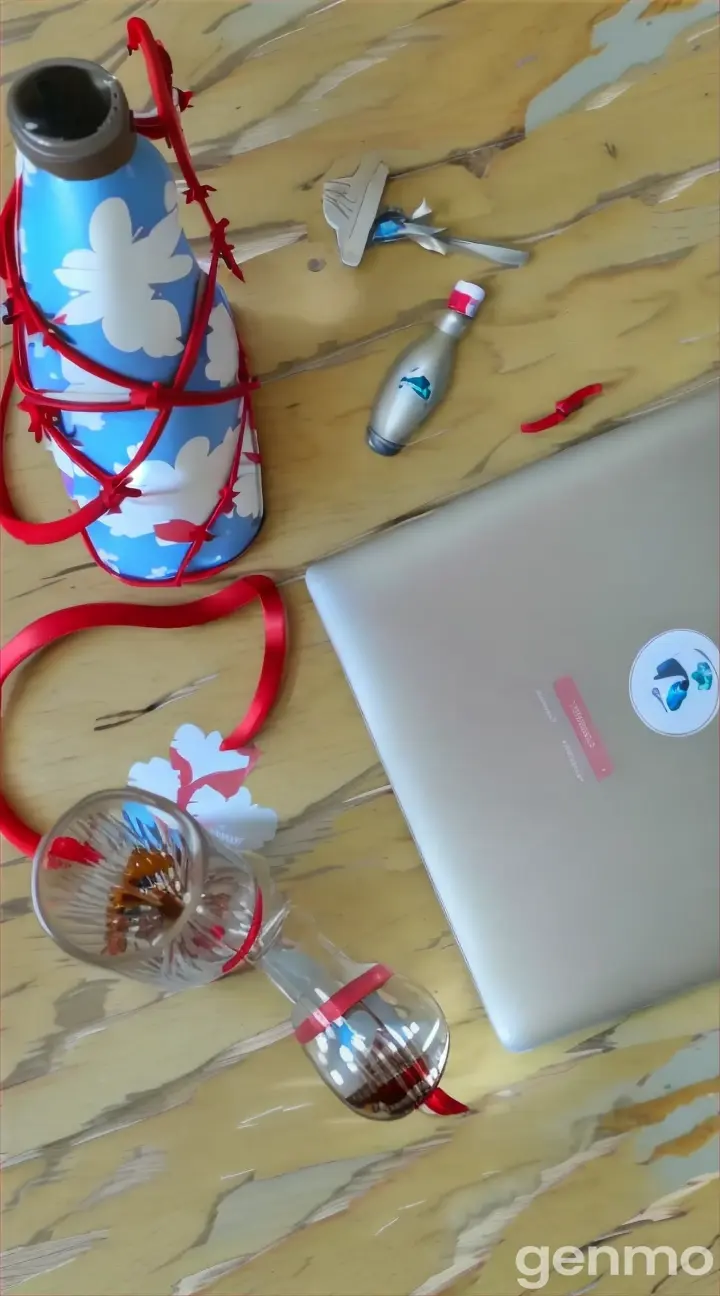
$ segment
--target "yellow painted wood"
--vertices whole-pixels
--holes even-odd
[[[185,121],[193,150],[246,263],[246,285],[227,282],[255,369],[266,379],[257,401],[269,518],[258,542],[238,567],[283,577],[292,633],[291,663],[282,699],[261,738],[262,758],[249,779],[254,801],[277,810],[289,854],[288,885],[328,934],[357,957],[383,959],[436,993],[453,1027],[447,1086],[474,1109],[462,1122],[417,1116],[387,1127],[348,1115],[317,1080],[288,1034],[283,1002],[259,975],[170,998],[70,961],[40,932],[28,902],[29,865],[6,849],[2,871],[2,1036],[5,1288],[37,1296],[193,1296],[414,1296],[519,1294],[515,1252],[533,1246],[709,1246],[717,1233],[717,992],[710,988],[520,1057],[504,1052],[489,1028],[348,690],[300,580],[308,561],[528,462],[642,407],[708,381],[718,362],[718,23],[706,4],[650,3],[617,45],[614,77],[592,85],[602,50],[593,44],[601,23],[628,18],[629,5],[588,1],[256,0],[249,4],[163,0],[137,6],[172,52],[178,84],[200,91]],[[3,735],[6,790],[40,829],[83,793],[124,781],[131,763],[164,754],[182,721],[226,731],[252,691],[259,661],[259,616],[251,611],[222,624],[168,636],[143,631],[99,632],[56,647],[12,684]],[[440,222],[469,237],[518,241],[533,252],[523,271],[502,271],[462,256],[445,260],[409,246],[371,251],[356,272],[343,268],[321,213],[322,178],[348,172],[367,148],[379,150],[393,172],[387,198],[409,208],[426,196]],[[393,463],[374,458],[363,445],[367,412],[384,369],[462,276],[481,280],[488,299],[463,347],[450,396],[424,434]],[[125,58],[121,0],[25,0],[3,6],[3,76],[51,54],[83,54],[117,70],[137,107],[147,98],[141,60]],[[80,542],[34,550],[3,539],[3,638],[52,609],[92,599],[196,596],[122,591],[90,563]],[[657,1273],[548,1275],[548,1294],[711,1296],[718,1275],[667,1277],[660,1258]],[[64,513],[66,501],[53,464],[16,419],[9,447],[14,491],[32,518]],[[526,439],[517,428],[575,387],[602,380],[606,394],[552,434]],[[563,77],[582,67],[578,101],[561,107]],[[524,136],[539,95],[559,111]],[[13,174],[10,140],[2,134],[3,187]],[[204,229],[190,209],[187,228],[201,249]],[[623,67],[622,51],[637,39],[637,60]]]

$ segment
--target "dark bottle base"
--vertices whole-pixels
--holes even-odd
[[[395,443],[389,442],[383,438],[370,427],[368,427],[366,438],[368,446],[375,452],[385,457],[389,457],[398,454],[403,447]]]

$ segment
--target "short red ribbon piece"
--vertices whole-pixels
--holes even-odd
[[[582,407],[587,399],[602,393],[604,387],[600,382],[582,387],[556,403],[554,412],[537,420],[522,423],[519,430],[526,434],[534,434],[551,428],[561,423]]]
[[[102,857],[94,848],[71,837],[55,837],[49,848],[49,852],[45,867],[49,869],[57,869],[69,867],[72,863],[86,866],[92,866],[100,862]]]
[[[451,1116],[469,1114],[471,1109],[454,1098],[438,1086],[433,1091],[425,1101],[422,1107],[437,1116]]]

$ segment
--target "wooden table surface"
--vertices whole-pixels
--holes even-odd
[[[509,0],[252,0],[244,5],[215,0],[73,0],[8,0],[4,7],[2,82],[39,57],[83,54],[118,72],[137,107],[147,102],[141,61],[125,57],[124,22],[134,7],[172,51],[178,83],[199,92],[185,123],[195,159],[246,265],[246,285],[226,281],[262,388],[257,401],[267,507],[265,530],[239,565],[204,586],[213,590],[242,571],[265,570],[283,582],[293,638],[287,681],[242,794],[293,892],[329,935],[356,957],[381,959],[433,990],[453,1026],[447,1087],[475,1110],[462,1120],[416,1116],[378,1125],[348,1114],[313,1073],[288,1031],[284,1002],[259,974],[171,997],[71,961],[40,931],[29,901],[29,862],[6,849],[2,871],[2,1029],[5,1289],[61,1295],[433,1296],[444,1291],[502,1296],[521,1291],[514,1255],[522,1246],[582,1246],[605,1237],[648,1247],[718,1245],[718,994],[712,988],[524,1056],[506,1053],[493,1036],[301,579],[307,562],[526,463],[640,408],[708,381],[718,363],[718,21],[716,0],[577,0],[573,3]],[[88,791],[125,783],[131,765],[163,758],[181,725],[228,732],[252,691],[260,654],[260,617],[251,611],[211,627],[165,636],[147,631],[93,632],[45,653],[14,683],[4,718],[5,789],[39,829]],[[355,272],[342,267],[320,207],[323,177],[348,173],[367,149],[377,149],[391,169],[390,200],[411,209],[426,196],[439,220],[459,235],[526,245],[533,255],[523,271],[502,271],[460,255],[449,261],[411,246],[374,250]],[[462,348],[449,399],[416,442],[394,462],[371,455],[363,442],[368,407],[385,368],[462,277],[481,278],[488,299]],[[80,541],[34,550],[4,539],[3,639],[39,615],[70,604],[108,598],[193,598],[121,590],[89,561]],[[30,517],[63,514],[65,498],[53,464],[17,419],[10,440],[13,489]],[[718,1276],[646,1274],[614,1278],[605,1259],[597,1275],[549,1276],[546,1292],[710,1296]],[[598,380],[606,393],[559,429],[532,439],[517,429],[575,387]],[[3,189],[12,173],[11,141],[3,132]],[[203,230],[191,208],[187,228],[202,250]]]

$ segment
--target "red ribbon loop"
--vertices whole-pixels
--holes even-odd
[[[336,992],[310,1015],[299,1024],[294,1033],[298,1042],[304,1045],[322,1033],[334,1022],[343,1016],[364,997],[385,985],[391,979],[393,972],[383,964],[376,964],[363,972]]]
[[[236,969],[248,956],[261,933],[263,913],[262,893],[259,887],[256,894],[256,900],[252,918],[247,935],[240,948],[223,964],[222,973],[226,975]]]
[[[169,606],[136,605],[114,602],[86,604],[51,613],[34,621],[8,642],[0,654],[0,694],[9,675],[35,654],[61,639],[84,630],[123,626],[160,629],[178,629],[207,624],[228,616],[256,599],[260,601],[263,613],[265,640],[262,665],[256,690],[245,716],[223,742],[222,750],[235,750],[247,747],[263,726],[279,692],[287,650],[287,629],[284,605],[278,588],[268,576],[252,575],[238,579],[224,589],[189,603]],[[33,856],[41,836],[22,820],[0,790],[0,832],[22,853]]]

